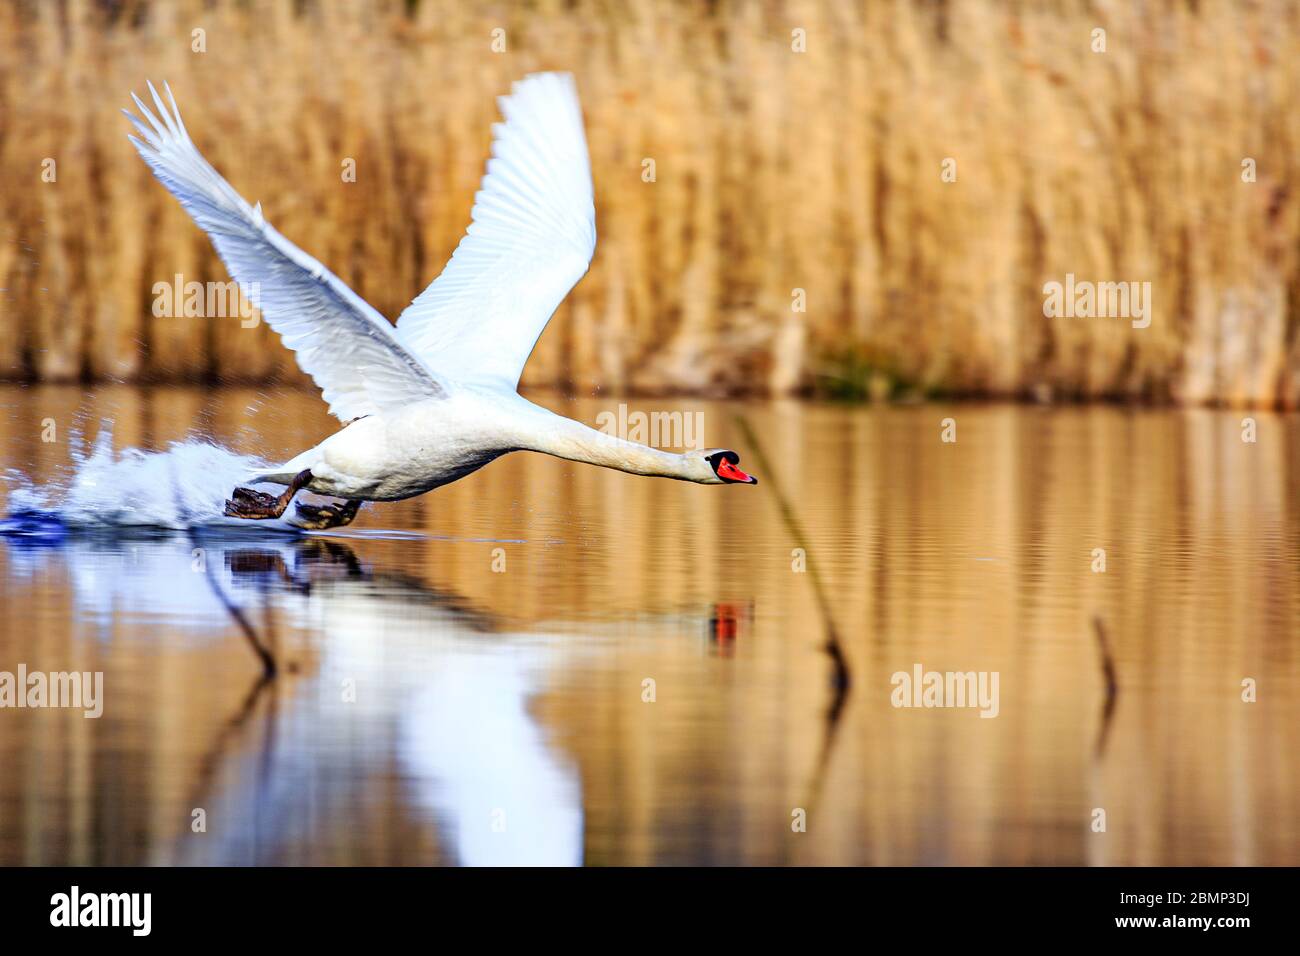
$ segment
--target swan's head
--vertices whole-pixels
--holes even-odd
[[[705,449],[698,452],[702,464],[707,466],[707,472],[701,467],[701,476],[695,480],[706,484],[731,483],[758,484],[758,479],[737,468],[740,458],[737,452],[729,449]]]

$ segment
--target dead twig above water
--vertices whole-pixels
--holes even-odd
[[[851,682],[851,673],[834,620],[826,590],[810,551],[805,533],[779,482],[776,469],[766,455],[754,430],[743,416],[736,416],[736,421],[743,433],[749,449],[757,461],[763,476],[764,487],[774,496],[787,531],[804,554],[806,572],[812,584],[826,639],[821,649],[830,658],[832,665],[831,685],[832,697],[824,717],[824,731],[815,766],[807,808],[810,813],[819,801],[836,738],[837,729],[846,703]]]
[[[766,455],[755,431],[744,416],[736,416],[735,420],[744,434],[746,442],[759,464],[767,490],[774,496],[783,521],[789,533],[804,554],[806,571],[811,581],[826,635],[826,642],[822,648],[831,659],[833,666],[832,685],[837,695],[831,709],[831,714],[837,716],[844,702],[843,698],[850,685],[850,671],[837,630],[825,588],[801,525],[780,485],[776,469]]]

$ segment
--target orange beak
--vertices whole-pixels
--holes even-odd
[[[723,460],[716,469],[718,476],[733,482],[754,484],[758,483],[756,478],[745,473],[729,461]]]

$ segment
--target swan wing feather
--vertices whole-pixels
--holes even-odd
[[[275,230],[265,219],[260,203],[251,207],[205,159],[189,137],[169,87],[163,85],[169,101],[165,104],[150,82],[149,87],[158,116],[132,93],[140,117],[124,110],[139,135],[128,137],[155,175],[211,239],[216,250],[241,289],[294,354],[298,364],[319,386],[332,414],[345,421],[446,393],[434,373],[398,339],[393,326],[325,267]]]
[[[581,111],[573,78],[568,74],[532,74],[514,85],[511,94],[498,99],[504,122],[494,125],[492,154],[472,211],[472,222],[442,273],[404,310],[397,322],[398,335],[435,370],[448,377],[475,381],[513,391],[531,352],[555,309],[589,268],[596,240],[592,179]]]

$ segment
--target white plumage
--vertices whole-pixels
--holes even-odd
[[[572,76],[540,73],[516,85],[513,95],[498,99],[506,123],[495,125],[492,157],[472,211],[472,223],[442,274],[403,312],[396,323],[400,339],[437,369],[514,389],[534,345],[558,305],[587,270],[594,253],[596,238],[592,182],[582,121]]]
[[[141,117],[125,112],[140,135],[129,137],[157,177],[208,234],[231,274],[320,388],[332,414],[345,422],[361,419],[283,465],[253,478],[285,483],[310,470],[309,490],[356,500],[392,500],[416,495],[464,476],[504,453],[527,449],[631,472],[715,484],[753,481],[733,467],[739,456],[721,448],[670,454],[610,436],[554,414],[520,397],[515,391],[524,366],[552,313],[590,265],[596,241],[591,172],[575,84],[566,73],[527,76],[499,101],[505,122],[495,126],[491,159],[471,213],[472,223],[443,272],[407,307],[394,327],[326,268],[267,224],[260,205],[250,206],[201,155],[186,130],[169,87],[166,103],[149,84],[157,115],[132,94]]]
[[[443,394],[443,390],[428,367],[397,340],[391,324],[316,260],[279,234],[264,218],[260,204],[252,208],[199,153],[187,131],[168,87],[169,110],[152,85],[148,84],[158,114],[157,118],[134,93],[133,100],[149,124],[124,110],[143,138],[129,137],[155,175],[210,237],[217,251],[246,296],[296,356],[299,366],[314,379],[334,415],[345,421]]]

